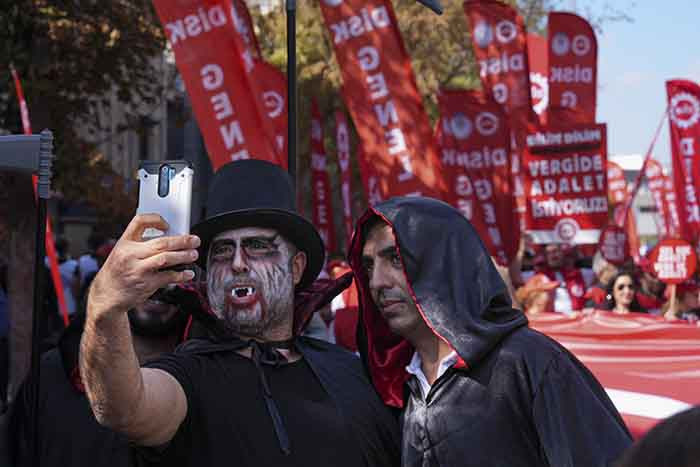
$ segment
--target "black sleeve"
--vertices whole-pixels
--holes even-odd
[[[631,444],[631,437],[622,419],[602,387],[590,372],[574,357],[566,352],[554,356],[544,373],[537,390],[533,404],[533,417],[543,451],[550,466],[557,467],[575,466],[586,467],[607,466],[620,456],[623,451]]]
[[[159,369],[172,375],[179,383],[183,389],[187,400],[187,414],[174,436],[166,445],[154,447],[144,446],[134,446],[134,456],[138,466],[179,465],[172,460],[177,459],[184,459],[189,449],[192,419],[191,415],[196,409],[197,399],[196,386],[192,381],[196,381],[197,363],[196,359],[178,354],[167,354],[143,365],[144,368],[150,368]]]

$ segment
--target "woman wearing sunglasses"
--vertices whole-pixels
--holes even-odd
[[[606,308],[616,314],[626,314],[632,312],[639,312],[646,313],[646,310],[638,303],[635,292],[639,289],[637,281],[633,274],[625,271],[617,274],[610,282],[607,289],[606,302]]]

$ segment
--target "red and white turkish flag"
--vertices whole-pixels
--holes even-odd
[[[471,220],[492,256],[502,265],[508,265],[517,252],[518,241],[513,241],[513,233],[520,229],[514,222],[514,200],[510,178],[510,131],[506,115],[499,104],[477,91],[454,91],[442,90],[438,97],[440,112],[440,133],[442,164],[448,177],[451,204],[464,212],[464,206],[472,205]]]
[[[607,182],[607,149],[606,128],[605,124],[592,124],[559,127],[549,126],[527,135],[523,170],[527,200],[526,225],[535,243],[564,243],[589,244],[598,242],[600,231],[608,222]]]
[[[330,183],[327,167],[327,159],[323,137],[323,127],[321,117],[316,100],[313,98],[311,109],[311,161],[312,183],[312,220],[324,242],[327,252],[335,252],[336,250]]]
[[[341,195],[343,206],[343,215],[345,230],[345,246],[348,246],[353,233],[354,225],[352,211],[352,174],[350,160],[350,131],[345,114],[341,110],[336,110],[335,114],[336,128],[336,143],[338,163],[340,174],[340,181]]]
[[[376,175],[377,193],[383,198],[398,195],[415,194],[443,198],[446,190],[433,133],[416,84],[410,58],[404,47],[391,2],[387,0],[321,0],[320,4],[326,27],[330,35],[343,79],[343,96],[362,142],[364,157],[371,161],[372,169]]]
[[[625,421],[633,436],[637,439],[662,420],[700,403],[700,350],[700,328],[686,323],[668,323],[663,318],[643,313],[630,313],[626,315],[618,315],[605,311],[597,311],[590,314],[579,314],[575,316],[566,316],[559,313],[543,313],[529,317],[530,326],[556,340],[574,354],[594,375],[602,385]]]
[[[694,82],[683,80],[666,81],[669,104],[669,113],[673,177],[677,200],[680,228],[680,236],[693,244],[697,239],[700,232],[700,200],[698,200],[700,183],[700,86]]]
[[[547,117],[547,110],[549,102],[548,65],[548,46],[547,39],[540,35],[532,33],[528,33],[527,38],[530,83],[531,87],[531,98],[533,110],[539,117],[541,123],[546,125]]]
[[[556,121],[563,124],[572,123],[592,123],[596,121],[597,67],[597,41],[594,30],[586,20],[575,14],[560,12],[550,12],[548,20],[549,64],[549,111],[550,121]]]
[[[177,67],[184,81],[214,169],[233,160],[253,158],[266,160],[286,167],[286,158],[281,159],[270,135],[274,133],[259,96],[263,95],[258,84],[253,82],[250,73],[255,63],[245,61],[246,55],[243,40],[234,25],[231,2],[227,0],[181,0],[174,2],[163,0],[154,0],[155,7],[175,55]]]

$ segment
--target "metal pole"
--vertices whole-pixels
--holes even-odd
[[[33,422],[29,448],[33,461],[31,465],[39,467],[40,463],[39,412],[40,378],[40,329],[39,322],[43,307],[45,269],[44,265],[46,232],[47,200],[49,198],[53,136],[49,130],[43,130],[41,136],[37,192],[36,250],[34,268],[34,285],[32,335],[32,345],[30,379],[32,382],[30,396],[31,418]]]
[[[287,82],[288,128],[287,142],[288,152],[288,171],[292,179],[293,185],[296,188],[297,124],[297,86],[296,63],[296,0],[286,0],[287,26]]]

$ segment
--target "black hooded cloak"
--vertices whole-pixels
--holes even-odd
[[[387,405],[402,409],[402,462],[404,466],[604,466],[616,459],[632,440],[618,412],[594,376],[569,352],[553,340],[527,327],[527,319],[521,311],[512,308],[505,286],[475,230],[460,213],[445,203],[428,198],[411,197],[392,199],[370,208],[359,221],[351,245],[350,257],[360,296],[360,324],[358,328],[358,346],[373,383]],[[392,333],[372,300],[361,258],[366,226],[378,216],[391,226],[412,295],[424,320],[436,335],[448,343],[460,357],[458,363],[437,379],[424,398],[417,379],[405,372],[415,349],[405,340]]]

